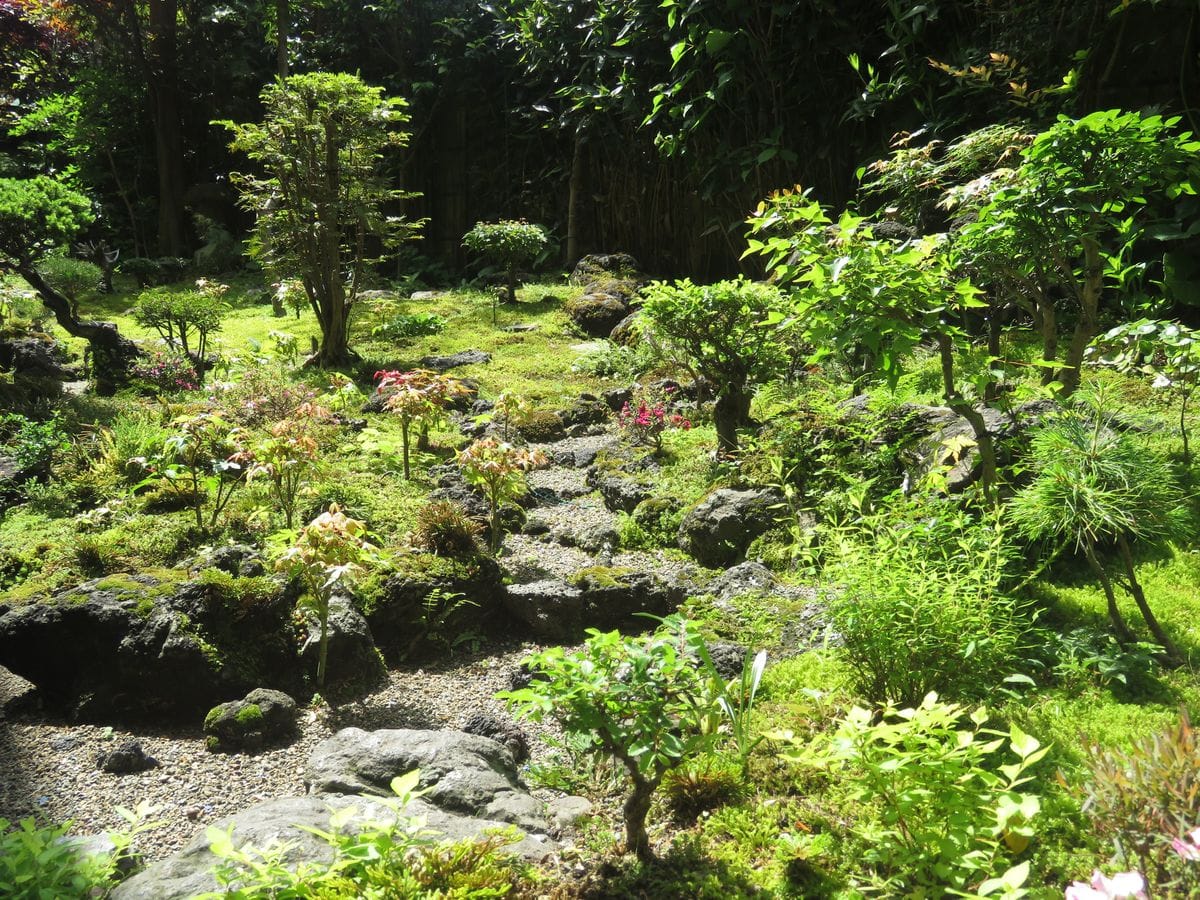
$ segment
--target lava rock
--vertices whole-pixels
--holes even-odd
[[[295,700],[285,693],[268,689],[255,689],[238,701],[233,701],[216,706],[206,716],[203,727],[207,749],[212,752],[233,752],[258,749],[269,744],[278,744],[295,732],[297,708]]]
[[[327,682],[352,689],[365,691],[379,683],[386,671],[368,623],[349,598],[334,595],[329,602],[327,662]],[[314,611],[308,614],[308,634],[299,651],[301,663],[309,673],[315,673],[318,665],[320,637],[320,627]]]
[[[421,367],[435,370],[443,373],[459,367],[490,362],[492,358],[491,354],[477,349],[467,349],[451,355],[427,355],[420,360]]]
[[[520,727],[510,720],[505,720],[486,712],[478,711],[469,715],[463,722],[459,729],[464,733],[489,738],[498,742],[508,749],[516,763],[521,763],[530,758],[529,741],[528,736]]]
[[[589,293],[569,302],[566,306],[566,312],[573,322],[586,334],[592,337],[607,337],[612,331],[629,313],[627,305],[610,293]]]
[[[146,754],[139,743],[130,741],[123,744],[115,750],[99,754],[97,758],[97,768],[104,772],[119,775],[133,774],[157,767],[161,764],[152,757]]]
[[[613,277],[638,277],[640,267],[636,259],[629,254],[618,252],[618,253],[587,254],[578,261],[569,278],[570,283],[581,285],[586,284],[604,276]]]
[[[710,494],[684,517],[678,532],[679,546],[703,565],[715,568],[732,565],[740,559],[751,542],[774,525],[778,509],[785,501],[779,489],[769,487],[749,490],[718,489]]]

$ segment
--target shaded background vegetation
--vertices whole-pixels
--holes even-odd
[[[97,233],[129,256],[186,255],[203,243],[209,219],[238,234],[249,224],[236,209],[226,173],[238,167],[213,119],[257,120],[259,89],[280,71],[353,71],[412,102],[414,140],[394,169],[399,186],[423,194],[406,212],[429,220],[419,252],[454,270],[464,262],[459,240],[476,220],[522,216],[551,226],[565,261],[591,250],[629,250],[656,274],[713,276],[737,270],[744,217],[771,190],[801,183],[835,206],[854,196],[856,168],[883,155],[898,131],[947,140],[987,123],[1010,118],[1040,127],[1061,111],[1077,116],[1099,108],[1148,108],[1196,118],[1198,3],[1182,0],[1069,0],[1053,4],[1023,0],[876,0],[872,2],[709,0],[663,4],[658,0],[521,0],[492,4],[470,0],[384,0],[370,4],[330,0],[158,0],[142,4],[130,0],[3,0],[0,4],[0,97],[8,125],[25,120],[0,146],[0,175],[68,170],[104,209]]]

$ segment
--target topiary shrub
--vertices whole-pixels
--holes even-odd
[[[487,262],[504,270],[506,279],[507,302],[516,303],[517,273],[518,267],[533,263],[549,244],[548,235],[542,226],[531,224],[523,220],[504,220],[494,223],[479,222],[463,237],[463,246],[484,258]]]

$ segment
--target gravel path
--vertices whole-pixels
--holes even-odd
[[[339,728],[455,728],[470,714],[482,710],[504,715],[504,706],[492,695],[510,687],[510,673],[537,646],[512,642],[470,655],[463,654],[421,669],[392,670],[386,685],[363,699],[341,706],[330,715],[302,709],[298,739],[291,745],[254,754],[212,754],[205,750],[200,730],[130,731],[40,719],[36,713],[21,711],[21,697],[30,685],[0,667],[0,818],[16,820],[32,815],[46,822],[74,821],[73,833],[88,834],[123,828],[125,823],[114,809],[119,805],[132,809],[143,800],[158,806],[154,818],[165,824],[139,837],[139,849],[150,862],[180,849],[201,827],[267,798],[302,795],[305,766],[312,748]],[[96,767],[97,755],[131,739],[162,764],[147,772],[122,776],[101,773]],[[526,726],[535,759],[549,752],[535,727]]]

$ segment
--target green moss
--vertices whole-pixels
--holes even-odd
[[[568,582],[575,586],[590,586],[596,588],[604,588],[622,586],[624,576],[632,574],[634,570],[626,567],[592,566],[577,571],[569,577]]]
[[[223,712],[222,706],[218,706],[210,709],[205,718],[203,727],[206,731],[212,728],[215,723],[219,720]]]
[[[221,570],[210,567],[202,570],[196,578],[197,582],[207,588],[210,599],[232,610],[246,610],[257,605],[269,603],[280,594],[281,586],[276,580],[268,576],[237,577]]]
[[[261,723],[264,717],[261,707],[256,704],[247,704],[240,708],[235,715],[235,720],[240,726],[247,727],[255,726]]]

